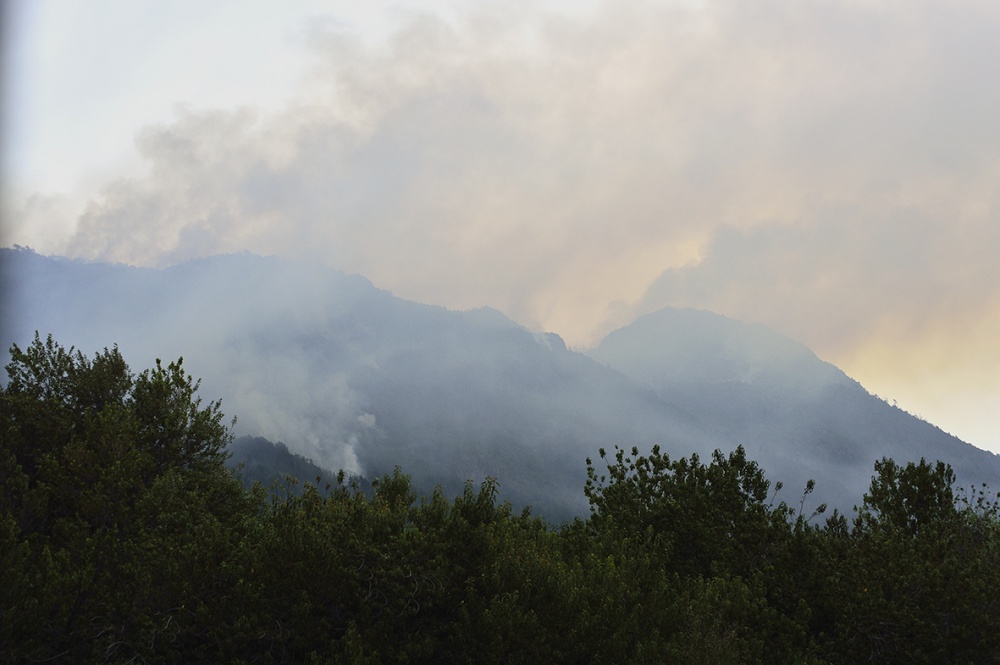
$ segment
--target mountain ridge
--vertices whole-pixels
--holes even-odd
[[[570,350],[556,333],[532,332],[491,308],[458,311],[406,301],[374,286],[369,280],[321,266],[246,254],[210,257],[160,270],[57,260],[28,251],[2,249],[0,267],[9,313],[0,325],[3,345],[27,343],[36,329],[87,353],[117,343],[133,368],[149,366],[154,358],[184,357],[185,367],[203,380],[202,395],[222,399],[225,413],[237,416],[237,434],[288,442],[289,448],[325,467],[376,477],[399,465],[422,486],[442,485],[449,492],[460,492],[466,479],[499,478],[501,496],[559,519],[584,514],[585,458],[597,458],[598,448],[660,445],[674,457],[744,445],[773,481],[783,481],[791,503],[809,478],[817,480],[816,498],[846,510],[862,499],[874,461],[888,455],[901,463],[921,457],[941,458],[953,465],[961,483],[1000,482],[1000,458],[957,439],[869,394],[857,382],[798,343],[762,327],[695,310],[660,310],[610,334],[587,353]]]

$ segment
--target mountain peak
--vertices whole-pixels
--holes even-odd
[[[849,380],[840,370],[821,360],[805,346],[761,324],[743,322],[704,310],[667,307],[642,316],[630,325],[613,331],[588,355],[632,377],[654,386],[677,383],[758,383],[776,387],[784,385],[793,390],[822,387],[830,383]]]

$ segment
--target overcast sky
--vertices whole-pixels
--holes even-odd
[[[639,315],[667,305],[693,306],[768,325],[799,340],[884,397],[978,446],[1000,451],[1000,73],[1000,4],[993,0],[756,0],[693,0],[670,2],[354,2],[214,0],[18,0],[5,3],[2,160],[3,245],[28,245],[43,253],[155,266],[231,250],[315,258],[411,299],[460,309],[491,304],[532,329],[555,331],[579,349]]]

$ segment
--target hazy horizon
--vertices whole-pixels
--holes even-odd
[[[193,258],[240,250],[315,261],[359,275],[403,298],[458,309],[492,306],[532,330],[557,332],[574,348],[590,347],[612,330],[663,306],[689,306],[768,326],[801,342],[878,394],[976,446],[1000,453],[1000,264],[994,255],[1000,244],[1000,41],[1000,5],[974,1],[949,5],[921,2],[687,1],[636,3],[351,2],[174,2],[22,0],[4,3],[1,245],[25,244],[42,253],[162,267]]]

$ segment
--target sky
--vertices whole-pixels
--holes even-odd
[[[321,261],[412,300],[460,309],[489,305],[534,330],[557,331],[573,348],[589,348],[610,331],[663,306],[692,306],[769,326],[803,343],[887,400],[982,448],[1000,452],[1000,4],[990,0],[852,0],[482,1],[354,2],[219,0],[4,0],[0,245],[27,245],[42,253],[161,267],[201,256],[241,251]]]

